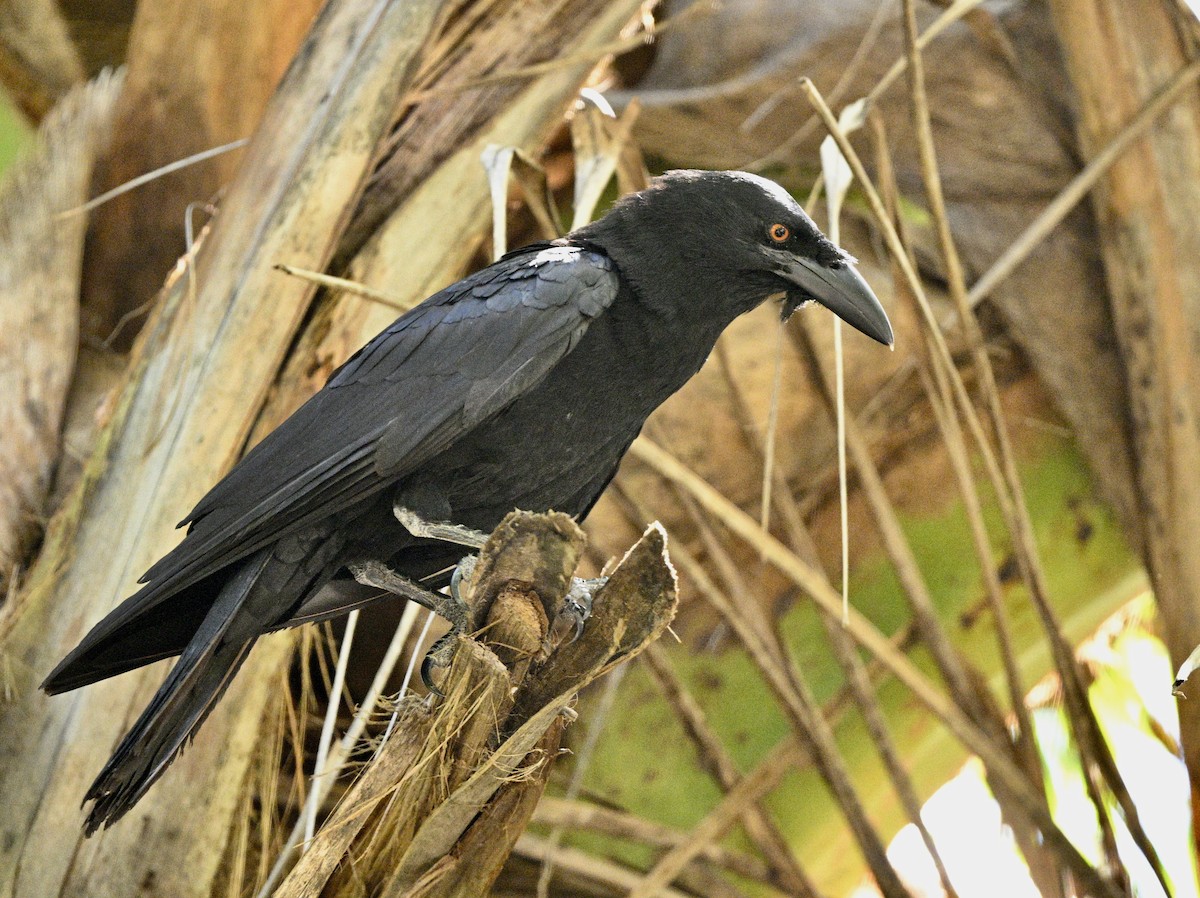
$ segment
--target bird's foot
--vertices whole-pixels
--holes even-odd
[[[394,516],[413,537],[435,539],[481,550],[487,539],[487,535],[471,528],[448,522],[437,522],[427,521],[411,510],[398,503],[393,506]]]
[[[437,696],[444,695],[432,682],[433,667],[446,667],[452,662],[457,636],[467,629],[469,621],[469,608],[459,595],[460,570],[456,569],[452,578],[449,594],[430,590],[375,560],[350,565],[349,570],[356,581],[364,585],[374,587],[415,602],[446,619],[451,625],[451,630],[437,641],[421,664],[421,678],[426,687]]]
[[[457,638],[466,628],[469,617],[469,607],[463,599],[460,592],[463,579],[472,573],[477,560],[476,556],[467,556],[454,568],[448,590],[450,602],[459,610],[456,614],[461,614],[461,622],[452,621],[451,629],[434,643],[421,662],[420,673],[422,682],[430,693],[439,697],[444,697],[444,693],[438,688],[433,679],[433,669],[438,668],[447,668],[452,663],[457,645]]]
[[[571,628],[572,634],[571,641],[573,642],[581,636],[586,622],[591,617],[594,592],[606,582],[607,577],[592,579],[574,578],[570,589],[558,613],[558,621]]]

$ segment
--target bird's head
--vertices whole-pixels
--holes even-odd
[[[768,179],[742,172],[685,170],[667,172],[645,190],[623,199],[606,217],[587,229],[599,236],[608,231],[619,244],[617,262],[626,268],[620,250],[659,271],[671,270],[676,279],[683,277],[695,288],[719,289],[743,310],[782,293],[784,317],[808,301],[817,302],[866,335],[890,347],[894,334],[884,309],[855,267],[855,260],[826,238],[795,200],[783,188]],[[639,272],[627,272],[636,280]]]

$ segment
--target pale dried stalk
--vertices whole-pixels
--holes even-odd
[[[1003,752],[1009,750],[1010,740],[1004,724],[983,701],[976,684],[980,677],[970,677],[968,667],[950,641],[933,606],[932,599],[911,547],[900,526],[897,513],[887,494],[864,437],[853,418],[846,417],[845,421],[847,441],[853,455],[861,486],[870,506],[886,550],[913,611],[918,633],[934,657],[956,703],[989,737],[997,750]],[[794,333],[803,355],[812,369],[828,410],[833,413],[834,385],[818,361],[812,344],[811,323]],[[1040,773],[1032,782],[1041,783]],[[991,566],[990,557],[982,563]]]
[[[817,558],[816,548],[809,535],[793,491],[784,474],[776,468],[771,473],[772,479],[771,502],[781,516],[789,542],[795,551],[812,564]],[[718,340],[715,351],[717,366],[728,387],[731,408],[749,447],[765,469],[765,448],[763,439],[756,424],[744,391],[737,379],[724,340]]]
[[[867,499],[888,554],[912,609],[918,632],[930,650],[956,702],[989,736],[998,749],[1005,749],[1010,742],[1000,721],[987,711],[967,674],[966,664],[952,644],[936,613],[928,588],[911,547],[900,526],[897,513],[886,491],[857,422],[846,415],[843,419],[846,437],[860,480],[860,485]],[[855,692],[869,727],[878,733],[875,738],[897,791],[933,857],[947,890],[952,891],[945,869],[931,837],[920,820],[918,804],[906,773],[895,759],[891,741],[883,729],[883,720],[871,695],[855,687]],[[804,327],[793,331],[802,354],[808,363],[830,414],[834,413],[836,387],[815,355],[811,322],[805,320]],[[860,673],[852,668],[858,658],[838,644],[845,636],[840,631],[829,634],[844,666],[853,688]],[[991,571],[990,555],[983,564]]]
[[[986,467],[996,486],[997,498],[1003,513],[1017,537],[1018,549],[1022,544],[1021,533],[1029,537],[1028,530],[1019,529],[1017,505],[1007,487],[1010,478],[1001,469],[958,372],[952,362],[946,342],[912,262],[899,239],[897,232],[858,156],[815,86],[806,81],[804,88],[809,100],[825,122],[859,181],[895,262],[898,266],[926,324],[926,332],[933,348],[932,358],[942,366],[949,379],[955,399],[976,440]],[[1053,620],[1053,613],[1036,588],[1036,584],[1027,573],[1040,614]],[[1054,639],[1053,634],[1062,632],[1055,622],[1047,628],[1056,653],[1060,651],[1059,640]],[[1026,566],[1029,553],[1027,544],[1018,553],[1018,558]],[[1089,867],[1087,876],[1098,879]],[[1099,757],[1107,754],[1106,747]]]
[[[971,750],[980,755],[989,769],[1020,802],[1021,806],[1085,887],[1099,895],[1117,897],[1110,885],[1103,880],[1060,830],[1042,806],[1028,782],[1009,756],[998,750],[989,737],[981,730],[855,609],[851,608],[845,627],[854,640],[882,662],[936,718],[940,720]],[[643,437],[633,443],[630,452],[663,476],[683,487],[713,516],[751,546],[762,552],[770,563],[791,579],[828,613],[838,617],[841,612],[840,598],[823,577],[791,552],[771,535],[762,531],[755,521],[706,482],[659,447]]]
[[[702,765],[723,792],[728,793],[742,776],[717,735],[709,726],[701,707],[676,674],[664,649],[655,643],[642,656],[648,672],[696,748]],[[747,807],[741,822],[751,840],[763,854],[771,868],[769,877],[758,877],[790,894],[806,898],[817,898],[819,891],[792,852],[786,840],[764,808],[756,803]],[[717,851],[720,847],[713,845],[709,851]],[[749,876],[745,871],[736,871]]]
[[[778,321],[776,328],[772,383],[766,432],[764,436],[763,471],[761,481],[760,526],[765,530],[769,530],[773,483],[776,478],[775,456],[779,414],[779,398],[783,374],[783,349],[784,321]]]
[[[950,229],[936,156],[924,83],[923,64],[915,33],[915,15],[913,0],[903,0],[914,125],[917,135],[922,176],[941,252],[946,265],[946,279],[960,318],[980,381],[1001,464],[1002,481],[996,483],[997,491],[1006,493],[1013,514],[1008,524],[1014,535],[1018,556],[1024,555],[1031,589],[1046,596],[1045,579],[1038,556],[1010,441],[994,374],[978,324],[969,308],[962,265]]]
[[[910,544],[905,536],[865,439],[854,420],[847,416],[843,419],[847,446],[853,457],[861,488],[867,500],[886,551],[909,603],[920,636],[938,665],[938,669],[959,706],[977,722],[982,723],[984,717],[967,679],[962,659],[949,640],[940,622],[926,583]],[[836,397],[835,386],[817,359],[813,344],[812,321],[806,318],[802,327],[793,331],[798,346],[809,365],[828,412],[835,415]]]
[[[834,738],[832,727],[822,712],[808,683],[785,646],[777,628],[769,622],[741,576],[737,566],[691,498],[685,494],[683,498],[725,583],[726,589],[740,612],[726,615],[729,624],[747,646],[754,639],[762,639],[775,661],[769,668],[763,667],[764,678],[775,693],[799,742],[809,750],[811,758],[842,811],[877,884],[884,895],[902,898],[908,894],[886,854],[885,846],[869,819]]]
[[[583,878],[626,892],[635,887],[640,878],[639,873],[614,862],[598,858],[580,849],[561,847],[556,849],[556,862],[559,867]],[[513,852],[535,861],[544,861],[551,848],[544,839],[525,833],[518,838]],[[694,898],[694,896],[669,886],[664,886],[655,893],[655,898]]]
[[[917,827],[937,867],[945,889],[950,896],[954,893],[943,863],[931,836],[920,817],[920,806],[910,779],[898,761],[893,742],[887,732],[882,711],[870,686],[869,674],[854,652],[845,652],[845,638],[836,624],[821,614],[822,622],[829,628],[836,655],[847,676],[846,688],[855,700],[872,730],[878,734],[875,741],[911,822]],[[796,509],[797,521],[794,532],[800,545],[793,545],[793,551],[801,552],[800,547],[812,547],[812,540]],[[714,558],[730,576],[737,577],[735,566],[729,564],[722,547],[707,543]],[[722,358],[724,372],[733,394],[740,400],[740,392],[726,360]],[[757,445],[752,421],[743,425],[751,442]],[[807,352],[813,365],[817,364],[809,345],[802,348],[802,352]],[[812,326],[806,318],[804,333],[807,337],[807,328]],[[814,550],[811,563],[817,567],[816,556]],[[788,499],[792,499],[790,491],[785,494]]]
[[[944,367],[962,414],[978,444],[985,466],[994,482],[1001,485],[1005,482],[995,455],[961,377],[954,364],[949,348],[912,260],[905,249],[893,222],[860,158],[812,81],[804,80],[802,87],[809,101],[818,112],[848,162],[879,225],[883,239],[896,264],[926,326],[926,331],[933,347],[932,359]],[[997,498],[1006,519],[1013,515],[1012,500],[1007,490],[997,489]]]
[[[925,332],[931,346],[930,356],[933,364],[939,365],[949,381],[954,398],[975,439],[990,478],[996,489],[997,500],[1006,521],[1013,521],[1017,516],[1012,496],[1006,486],[1007,481],[958,371],[953,362],[944,336],[934,314],[912,260],[899,237],[898,233],[860,159],[815,86],[807,82],[804,87],[810,101],[825,121],[826,126],[837,142],[860,184],[882,232],[885,242],[926,325]],[[1051,613],[1047,605],[1044,613]]]
[[[386,293],[371,288],[359,282],[280,263],[274,267],[283,273],[303,279],[309,282],[333,291],[340,291],[384,306],[400,313],[408,311],[411,307]]]
[[[988,604],[991,609],[1009,692],[1010,708],[1017,722],[1014,744],[1016,758],[1026,771],[1031,783],[1036,788],[1043,783],[1042,765],[1009,630],[1008,620],[990,541],[982,515],[981,504],[971,468],[967,449],[942,370],[929,362],[928,340],[923,340],[921,345],[926,348],[920,370],[959,487],[984,581]],[[1037,832],[1007,812],[1004,793],[998,793],[997,797],[1006,820],[1013,824],[1014,835],[1040,893],[1048,898],[1063,898],[1064,884],[1055,859],[1044,847]],[[939,382],[940,396],[929,383],[931,368]]]
[[[1026,691],[1022,682],[1013,646],[1010,625],[999,578],[994,561],[995,555],[983,516],[981,500],[975,484],[967,447],[957,416],[952,413],[952,400],[940,368],[923,363],[919,372],[946,447],[965,510],[988,601],[997,635],[997,641],[1008,688],[1011,709],[1018,722],[1018,742],[1029,742],[1028,750],[1022,753],[1028,763],[1037,761],[1037,750],[1034,741],[1035,735],[1025,700]],[[931,379],[930,368],[939,381],[935,386]],[[1029,767],[1031,775],[1038,767]]]
[[[1092,783],[1094,761],[1115,796],[1136,844],[1148,860],[1165,892],[1171,891],[1153,843],[1146,834],[1088,700],[1074,654],[1050,608],[1048,586],[1040,558],[992,366],[967,296],[965,275],[950,228],[937,160],[924,81],[923,62],[918,42],[914,0],[903,0],[906,44],[909,61],[910,89],[923,181],[947,273],[947,281],[970,346],[983,393],[1004,474],[1004,485],[1010,492],[1014,514],[1009,523],[1018,562],[1043,621],[1065,689],[1069,719],[1083,758],[1085,781],[1099,821],[1111,869],[1121,870],[1115,838],[1097,783]]]
[[[134,189],[183,169],[245,146],[251,141],[248,137],[239,139],[183,157],[131,179],[80,204],[59,213],[58,217],[64,219],[85,214]]]
[[[329,753],[339,709],[355,632],[361,611],[356,608],[348,615],[338,655],[334,677],[329,690],[329,697],[318,746],[313,773],[313,785],[308,802],[302,815],[304,819],[304,841],[309,841],[313,838],[319,809],[318,784],[322,778],[336,778],[336,770],[329,765]]]
[[[1200,77],[1200,59],[1182,69],[1157,93],[1145,105],[1138,114],[1091,159],[993,263],[971,287],[967,295],[968,303],[973,307],[986,298],[993,290],[1019,267],[1038,244],[1061,223],[1073,208],[1081,202],[1113,165],[1169,108],[1188,94],[1188,90]]]
[[[1040,771],[1040,763],[1033,740],[1033,729],[1025,703],[1025,690],[1021,682],[1001,588],[994,564],[994,553],[982,514],[982,505],[969,460],[969,454],[958,418],[953,413],[953,401],[943,368],[933,363],[929,341],[927,337],[918,344],[919,375],[926,384],[931,407],[948,451],[963,500],[977,557],[980,563],[986,593],[994,616],[999,648],[1005,671],[1011,706],[1019,724],[1018,743],[1029,772]],[[899,214],[899,194],[884,124],[881,115],[870,116],[879,178],[889,216],[910,259],[912,258]],[[906,287],[893,260],[894,287],[898,294]],[[941,399],[927,387],[931,370],[939,382]]]
[[[683,843],[687,837],[686,832],[612,808],[579,800],[569,800],[548,795],[542,798],[534,814],[533,822],[561,828],[584,830],[635,841],[658,848],[667,848]],[[772,881],[772,872],[767,864],[757,857],[719,845],[710,845],[698,859],[775,888],[780,888],[779,884]],[[659,650],[655,645],[642,655],[644,661]]]

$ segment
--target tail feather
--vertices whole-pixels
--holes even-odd
[[[83,799],[94,802],[84,824],[88,835],[114,822],[127,812],[143,795],[190,740],[228,686],[263,628],[262,622],[245,613],[246,599],[271,557],[268,549],[249,559],[225,585],[197,631],[169,675],[131,730],[127,733]]]

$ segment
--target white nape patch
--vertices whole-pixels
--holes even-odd
[[[532,267],[538,267],[547,264],[575,260],[579,256],[581,251],[579,247],[571,246],[551,246],[537,252],[527,264]]]

